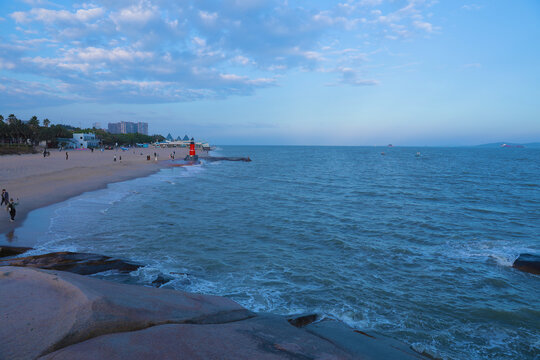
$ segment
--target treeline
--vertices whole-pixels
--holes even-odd
[[[55,142],[57,137],[72,137],[72,133],[65,127],[61,125],[50,125],[50,121],[47,119],[43,119],[43,126],[41,126],[38,119],[35,115],[29,121],[23,121],[17,118],[14,114],[10,114],[6,119],[0,114],[0,141],[4,144],[26,144],[35,145],[44,140],[48,142],[48,143]]]
[[[102,144],[107,145],[134,145],[137,143],[151,143],[159,141],[162,141],[166,138],[161,135],[146,135],[137,133],[123,134],[112,134],[102,129],[97,129],[94,128],[90,129],[80,129],[74,132],[93,133],[101,140]]]
[[[74,133],[94,133],[101,141],[102,145],[133,145],[136,143],[149,143],[157,141],[163,141],[165,138],[161,135],[155,135],[151,136],[140,134],[111,134],[104,130],[100,129],[83,129],[67,125],[58,124],[54,125],[48,119],[44,119],[40,125],[40,120],[34,115],[28,122],[17,118],[14,114],[10,114],[6,119],[0,114],[0,143],[5,144],[15,145],[13,144],[37,145],[44,140],[48,147],[57,147],[57,138],[72,138]]]

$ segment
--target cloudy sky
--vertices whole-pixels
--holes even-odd
[[[50,0],[10,0],[0,2],[0,113],[5,117],[12,113],[23,119],[36,115],[40,119],[86,127],[98,122],[105,128],[110,121],[147,121],[151,133],[195,136],[217,144],[383,145],[389,143],[404,145],[462,145],[500,141],[531,142],[540,140],[540,2],[536,0],[437,0],[176,0],[97,0],[88,3]]]

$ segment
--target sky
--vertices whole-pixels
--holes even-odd
[[[103,0],[84,2],[45,0],[0,0],[0,114],[6,117],[13,112],[19,119],[47,118],[52,122],[90,128],[95,122],[106,128],[108,123],[120,121],[149,122],[149,133],[178,136],[188,135],[214,144],[263,145],[400,145],[438,146],[470,145],[494,142],[540,142],[540,1],[536,0],[326,0],[143,0],[139,1]]]

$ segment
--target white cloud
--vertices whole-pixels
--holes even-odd
[[[337,72],[340,72],[342,76],[340,82],[344,84],[356,86],[372,86],[380,84],[377,80],[369,79],[362,79],[358,77],[358,72],[351,68],[339,68]]]
[[[199,11],[199,16],[202,20],[202,21],[208,25],[214,25],[218,17],[218,14],[215,12],[211,13],[204,11]]]
[[[35,8],[27,12],[15,12],[10,15],[17,23],[26,23],[34,21],[41,22],[48,24],[59,23],[89,22],[104,15],[104,9],[96,7],[97,8],[85,9],[81,9],[71,12],[64,10],[52,10],[41,8]]]
[[[482,9],[482,6],[475,4],[467,4],[462,6],[462,9],[470,11],[478,10]]]
[[[416,28],[423,30],[429,33],[433,32],[433,26],[431,23],[419,21],[414,21],[413,24]]]
[[[279,77],[292,69],[307,71],[327,69],[336,76],[336,84],[359,85],[376,85],[377,81],[371,79],[366,64],[370,61],[368,53],[386,38],[398,40],[412,37],[420,33],[437,31],[433,19],[423,12],[434,3],[427,0],[342,0],[340,4],[302,2],[302,6],[287,0],[237,0],[181,2],[168,2],[160,0],[95,0],[91,3],[75,5],[70,10],[38,0],[27,0],[34,8],[9,14],[8,20],[17,24],[12,37],[0,39],[0,65],[4,70],[41,76],[64,84],[62,90],[50,91],[65,100],[63,91],[69,91],[81,98],[91,98],[97,101],[178,101],[210,97],[225,97],[232,94],[250,94],[257,88],[275,85]],[[104,83],[110,87],[105,92]]]
[[[0,57],[0,69],[5,69],[10,70],[15,68],[16,66],[15,64],[4,59],[1,59]]]
[[[383,0],[362,0],[358,3],[362,6],[377,6],[382,4]]]

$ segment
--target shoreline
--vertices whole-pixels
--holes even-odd
[[[16,241],[16,229],[22,225],[31,211],[62,202],[84,193],[105,188],[110,184],[134,179],[151,175],[166,167],[164,160],[168,160],[171,153],[176,152],[175,159],[183,158],[188,152],[187,148],[137,148],[126,151],[113,150],[99,151],[68,151],[68,160],[65,151],[52,150],[50,156],[45,158],[40,154],[8,155],[0,156],[0,187],[8,191],[10,197],[19,200],[15,222],[9,222],[9,214],[0,215],[0,245],[21,246],[30,244]],[[158,153],[158,161],[154,161],[154,153]],[[207,151],[200,151],[201,155],[206,155]],[[146,159],[149,154],[151,161]],[[113,160],[116,154],[117,162]]]

